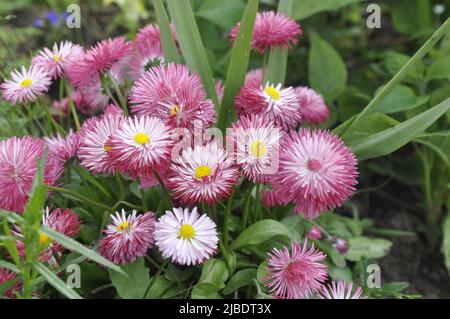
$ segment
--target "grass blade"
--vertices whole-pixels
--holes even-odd
[[[182,53],[186,62],[190,68],[198,73],[202,81],[204,87],[209,97],[214,103],[218,112],[218,99],[215,89],[215,85],[206,52],[203,45],[190,2],[191,1],[168,1],[169,10],[174,24]]]
[[[228,125],[235,113],[234,106],[234,99],[241,87],[244,83],[249,61],[253,31],[257,11],[258,11],[259,0],[250,0],[247,5],[242,18],[240,27],[233,47],[225,81],[224,92],[217,123],[217,127],[224,131]]]
[[[178,54],[177,49],[172,33],[170,26],[169,20],[165,9],[162,0],[153,0],[154,9],[158,25],[159,25],[161,42],[164,54],[164,58],[166,63],[172,62],[177,63],[181,63],[180,58]]]
[[[41,263],[35,263],[34,266],[38,273],[45,278],[47,282],[51,285],[57,290],[68,298],[71,299],[84,299],[72,289],[67,286],[65,282],[64,282],[48,268],[44,265]]]

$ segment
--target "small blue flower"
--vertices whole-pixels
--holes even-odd
[[[39,28],[43,27],[44,23],[42,19],[38,17],[39,18],[37,18],[34,20],[32,25],[37,28]]]
[[[54,26],[56,26],[60,24],[60,22],[58,14],[54,11],[50,10],[51,11],[46,11],[45,14],[46,19]]]

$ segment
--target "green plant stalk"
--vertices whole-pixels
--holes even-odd
[[[161,264],[158,269],[156,273],[152,279],[147,287],[143,297],[143,299],[148,299],[148,295],[155,282],[159,275],[161,275],[161,274],[168,264],[169,263],[169,259],[165,259]]]
[[[114,77],[110,75],[110,79],[116,93],[119,99],[119,102],[122,109],[125,115],[128,115],[127,102],[119,87],[117,82],[114,78]]]
[[[232,206],[232,202],[234,195],[234,191],[231,196],[228,200],[226,208],[224,217],[223,234],[223,241],[226,248],[228,248],[229,232],[229,226],[231,214]]]
[[[231,276],[232,270],[229,260],[229,258],[230,258],[227,250],[222,241],[223,240],[219,240],[219,250],[220,250],[225,262],[225,264]]]
[[[78,132],[80,129],[80,122],[77,113],[72,97],[72,93],[67,83],[65,83],[66,85],[66,90],[68,97],[68,103],[73,117],[76,129]]]
[[[171,200],[170,194],[164,182],[159,175],[154,169],[153,172],[159,183],[163,191],[164,198],[168,205],[173,205],[172,198]]]
[[[404,78],[412,69],[432,48],[448,31],[450,27],[450,18],[448,18],[435,32],[425,43],[408,61],[394,76],[379,92],[374,98],[363,110],[343,133],[342,136],[344,138],[349,136],[355,129],[364,124],[370,114],[383,100]]]
[[[242,231],[244,231],[245,230],[247,226],[250,208],[250,202],[252,187],[250,187],[247,192],[244,199],[244,211],[242,219]]]
[[[87,203],[89,203],[105,209],[106,210],[111,211],[111,208],[106,205],[102,204],[80,194],[68,189],[52,186],[51,187],[50,185],[46,187],[50,190],[51,190],[66,194],[76,198]]]
[[[164,54],[164,58],[166,63],[174,62],[175,63],[181,63],[180,58],[178,54],[176,45],[174,40],[172,34],[168,17],[162,1],[163,0],[153,0],[153,4],[156,17],[160,30],[160,34],[161,42]]]

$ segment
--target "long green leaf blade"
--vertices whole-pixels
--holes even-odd
[[[234,99],[241,87],[244,83],[249,61],[253,31],[257,11],[258,11],[259,0],[250,0],[247,5],[243,15],[238,33],[233,47],[225,81],[224,92],[221,106],[218,114],[217,127],[224,131],[228,126],[229,122],[235,113],[234,104]]]
[[[216,110],[218,111],[218,101],[211,69],[209,63],[206,52],[203,45],[190,2],[191,1],[168,1],[169,10],[175,27],[181,50],[186,61],[190,68],[198,73],[202,81],[204,87],[208,95],[212,100],[216,106]]]
[[[72,289],[67,286],[62,280],[49,269],[44,265],[41,263],[35,263],[34,265],[39,274],[43,276],[50,285],[51,285],[61,293],[65,295],[67,298],[72,299],[84,299]]]
[[[450,97],[444,101],[430,109],[403,122],[391,128],[378,133],[364,139],[360,140],[353,144],[350,142],[350,146],[359,159],[363,160],[383,156],[391,153],[398,149],[412,140],[416,137],[450,109]]]
[[[161,42],[164,54],[165,62],[170,63],[168,62],[180,63],[180,58],[178,54],[177,49],[172,33],[167,13],[164,7],[162,0],[153,0],[154,9],[158,25],[159,25]]]

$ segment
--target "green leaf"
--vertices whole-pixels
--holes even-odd
[[[212,283],[216,285],[221,288],[225,286],[224,282],[228,279],[228,271],[225,263],[223,260],[211,258],[206,262],[204,263],[199,281],[199,283]]]
[[[280,48],[273,48],[269,54],[269,58],[267,67],[267,71],[265,75],[264,83],[268,82],[276,84],[280,83],[284,85],[285,81],[287,64],[288,54],[288,50]],[[278,7],[278,13],[283,13],[287,16],[291,16],[294,0],[280,0]]]
[[[148,296],[149,299],[159,299],[170,287],[174,285],[174,284],[166,279],[165,279],[163,275],[159,275],[155,280],[155,281],[149,291]]]
[[[383,156],[393,152],[409,142],[425,130],[441,116],[447,112],[450,108],[450,97],[448,99],[432,108],[401,123],[393,127],[356,142],[357,143],[350,143],[350,147],[357,156],[359,160],[363,160]]]
[[[77,252],[82,255],[97,263],[124,275],[126,276],[126,274],[121,268],[110,261],[106,259],[94,251],[89,249],[73,239],[48,227],[43,227],[39,230],[53,240],[57,242],[66,248],[73,251]]]
[[[269,273],[267,269],[268,265],[267,261],[263,261],[259,266],[257,270],[257,281],[264,286],[267,282],[266,278],[269,276]]]
[[[444,255],[445,260],[445,264],[450,275],[450,198],[448,201],[447,208],[448,212],[444,222],[443,225],[443,236],[442,251]]]
[[[345,88],[347,80],[347,69],[342,59],[339,54],[329,43],[324,40],[316,33],[311,33],[310,37],[311,47],[309,52],[308,65],[308,74],[310,83],[313,89],[314,89],[324,96],[327,101],[333,101]]]
[[[165,9],[162,0],[153,0],[154,10],[155,10],[155,14],[160,31],[161,42],[164,54],[165,61],[168,62],[180,63],[180,59],[172,32],[170,26],[169,20]]]
[[[0,268],[5,268],[10,270],[16,273],[19,273],[20,271],[18,267],[17,269],[17,266],[11,263],[4,260],[0,260]]]
[[[313,0],[295,0],[294,3],[293,14],[293,18],[297,20],[302,20],[317,13],[327,11],[335,11],[343,7],[352,3],[363,1],[364,0],[319,0],[321,1]]]
[[[57,290],[68,298],[71,299],[84,299],[80,296],[64,282],[55,274],[49,269],[44,265],[41,263],[35,263],[34,266],[38,273],[43,276],[50,285],[51,285]]]
[[[386,239],[372,238],[360,236],[361,237],[353,237],[348,240],[348,250],[346,254],[345,253],[345,258],[351,261],[358,261],[362,258],[371,259],[375,259],[380,258],[384,256],[388,253],[392,243]]]
[[[394,75],[401,70],[401,69],[408,61],[411,57],[407,55],[396,52],[387,52],[385,55],[385,64],[388,71],[391,75]],[[423,71],[425,67],[422,61],[419,61],[409,72],[405,79],[416,81],[422,78]]]
[[[242,0],[229,0],[225,1],[221,0],[204,0],[196,12],[196,16],[201,17],[216,25],[228,31],[230,29],[238,22],[244,10],[245,6]]]
[[[149,270],[145,266],[144,259],[141,257],[134,262],[122,266],[122,270],[128,275],[126,276],[121,274],[114,271],[109,270],[110,278],[113,284],[116,289],[119,296],[124,299],[140,299],[144,294],[150,282],[149,274]]]
[[[274,220],[266,219],[267,220],[262,220],[255,223],[250,226],[244,231],[234,240],[230,246],[231,249],[236,250],[246,246],[252,245],[256,245],[260,244],[273,237],[278,236],[284,236],[289,237],[290,230],[286,226],[279,222]]]
[[[320,250],[324,251],[331,260],[336,266],[341,268],[346,266],[346,262],[344,256],[335,249],[331,244],[331,243],[323,241],[316,241],[315,243]]]
[[[442,79],[447,80],[445,79],[450,79],[450,57],[445,57],[436,61],[428,68],[426,78],[427,80]]]
[[[375,110],[376,111],[388,114],[393,113],[409,110],[413,109],[422,105],[428,102],[430,96],[416,96],[413,90],[409,86],[398,85],[381,101],[379,105]],[[381,89],[381,87],[377,92]]]
[[[199,75],[206,91],[216,106],[217,111],[219,106],[211,69],[208,60],[200,35],[191,6],[190,1],[168,1],[169,10],[176,30],[181,50],[185,59],[191,70],[196,71]]]
[[[235,42],[233,46],[224,87],[224,92],[220,109],[218,112],[218,118],[216,126],[224,132],[235,113],[234,104],[234,100],[244,82],[248,67],[254,25],[259,2],[258,0],[250,0],[248,3],[243,15],[238,33]]]
[[[216,285],[211,283],[202,283],[197,285],[192,289],[191,296],[192,299],[220,299],[221,297],[218,293],[219,289],[221,288]]]
[[[336,267],[335,265],[331,264],[329,265],[328,266],[328,272],[331,278],[335,281],[341,281],[352,282],[353,277],[351,269],[347,267]]]
[[[240,288],[245,286],[249,284],[252,280],[256,278],[257,270],[258,269],[252,268],[248,268],[239,271],[235,273],[226,286],[223,291],[224,295],[228,295],[232,293]]]
[[[37,169],[36,174],[34,178],[32,187],[27,205],[25,207],[23,215],[24,219],[28,221],[31,225],[40,220],[43,213],[43,207],[45,203],[47,192],[46,187],[43,181],[45,165],[47,157],[47,152],[46,150],[41,159],[36,158],[37,164]]]

